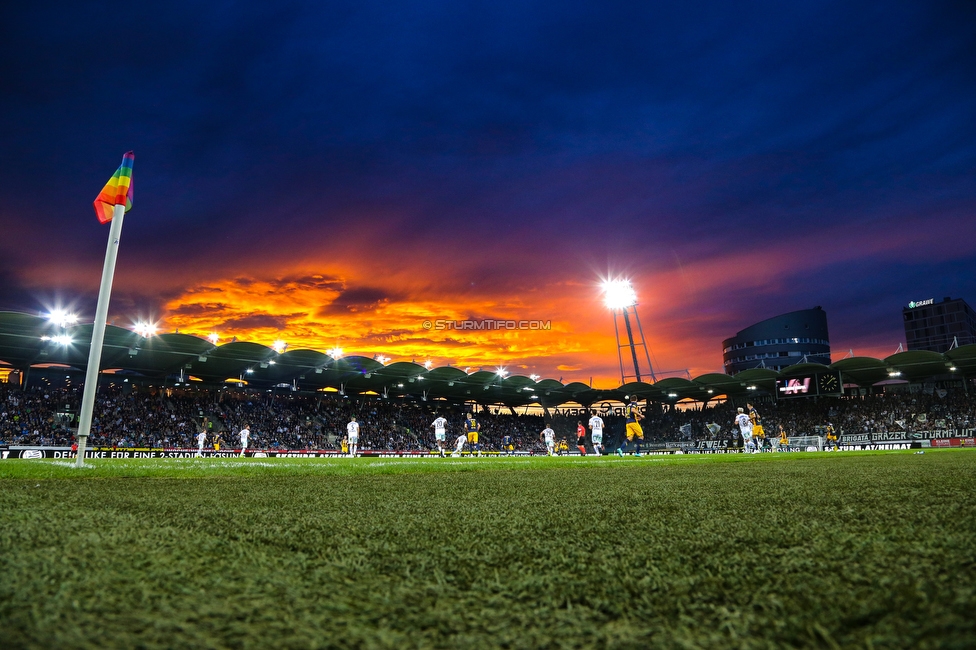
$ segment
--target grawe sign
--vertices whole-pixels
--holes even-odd
[[[920,301],[913,301],[909,303],[908,307],[911,309],[934,304],[934,298],[924,300]]]

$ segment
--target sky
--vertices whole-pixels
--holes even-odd
[[[833,355],[889,356],[905,340],[900,310],[910,301],[951,296],[976,304],[976,5],[962,2],[639,3],[635,2],[356,2],[203,3],[13,3],[0,11],[0,310],[41,312],[63,305],[93,318],[108,229],[96,221],[92,202],[127,150],[134,150],[134,206],[125,219],[109,319],[122,327],[147,319],[170,331],[318,349],[508,371],[613,387],[620,381],[612,315],[601,303],[600,282],[607,277],[629,278],[639,294],[638,310],[655,371],[721,372],[721,341],[763,318],[820,305],[827,313]],[[518,331],[425,330],[424,320],[537,319],[549,328]]]

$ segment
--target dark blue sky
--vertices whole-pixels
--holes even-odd
[[[287,334],[330,337],[341,327],[353,347],[390,338],[414,355],[410,319],[426,310],[445,313],[554,315],[572,346],[481,341],[442,356],[519,363],[545,371],[601,374],[616,363],[614,348],[604,349],[609,321],[591,295],[599,273],[626,273],[640,289],[645,326],[660,364],[704,371],[720,367],[720,340],[755,321],[794,309],[825,306],[836,353],[889,354],[903,338],[900,311],[911,300],[950,295],[976,303],[976,143],[976,10],[972,3],[702,3],[417,3],[393,9],[389,3],[172,3],[157,6],[26,3],[0,11],[3,100],[0,104],[0,309],[34,309],[72,297],[91,315],[107,230],[96,223],[91,202],[126,150],[135,149],[135,207],[126,220],[114,305],[116,315],[140,312],[194,330],[192,317],[211,309],[198,328],[218,328],[252,312]],[[241,281],[293,286],[321,297],[321,310],[191,298]]]

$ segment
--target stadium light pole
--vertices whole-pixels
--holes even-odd
[[[621,385],[625,384],[628,377],[632,377],[638,382],[643,381],[639,365],[637,347],[643,348],[648,374],[652,381],[657,381],[649,356],[637,310],[637,294],[629,280],[621,279],[612,279],[604,282],[602,286],[604,294],[605,303],[613,315],[618,354],[618,360],[621,376]],[[629,376],[625,373],[622,353],[624,347],[628,346],[635,373]],[[620,332],[617,321],[618,314],[622,317],[627,339],[626,343],[621,343]],[[631,317],[636,324],[638,338],[635,342],[634,328],[631,322]]]

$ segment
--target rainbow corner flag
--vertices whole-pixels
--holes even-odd
[[[134,159],[134,153],[130,151],[124,154],[122,163],[104,187],[94,202],[94,208],[99,221],[102,224],[110,222],[113,216],[113,210],[116,205],[125,205],[125,212],[129,211],[132,206],[133,189],[132,184],[132,171]]]

